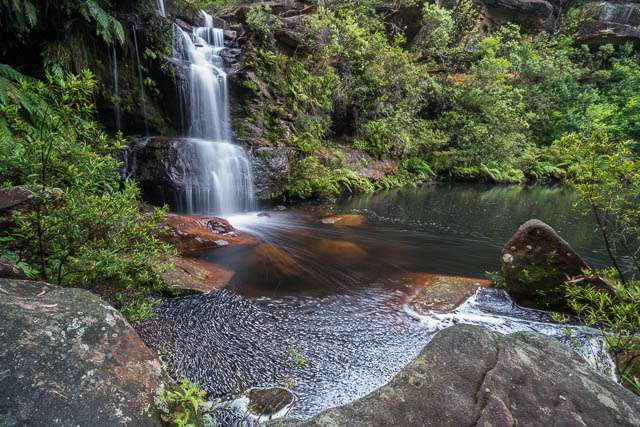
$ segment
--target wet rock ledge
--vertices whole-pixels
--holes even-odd
[[[151,351],[142,342],[136,333],[118,312],[89,291],[71,288],[62,288],[45,283],[23,280],[0,279],[0,426],[115,426],[119,425],[144,426],[158,424],[160,419],[154,419],[153,397],[161,381],[161,366]]]
[[[585,360],[553,338],[536,333],[519,333],[503,335],[478,326],[459,324],[446,329],[436,335],[415,360],[410,363],[386,385],[352,403],[326,411],[309,420],[302,421],[280,420],[272,422],[269,426],[513,426],[640,426],[640,398],[590,367]]]

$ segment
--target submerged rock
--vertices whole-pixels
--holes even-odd
[[[449,311],[455,309],[475,293],[481,287],[487,287],[491,285],[491,281],[487,280],[452,276],[442,276],[427,274],[418,274],[413,277],[411,281],[423,283],[423,287],[416,296],[409,303],[410,307],[422,314],[426,314],[430,311],[434,310],[441,311]]]
[[[362,261],[367,257],[367,252],[355,243],[349,241],[339,240],[333,240],[321,238],[317,242],[313,247],[317,254],[330,259],[334,262],[357,262]]]
[[[0,279],[0,425],[93,425],[98,426],[131,425],[142,426],[153,425],[153,397],[160,383],[161,373],[160,363],[119,313],[95,295],[85,290],[59,287],[40,282]]]
[[[248,392],[249,402],[249,407],[251,412],[256,415],[272,415],[283,409],[292,403],[294,399],[293,395],[290,391],[280,387],[272,387],[274,388],[262,389],[253,389]]]
[[[575,277],[581,275],[583,270],[590,270],[590,268],[577,252],[549,226],[543,222],[533,218],[521,225],[518,230],[504,246],[501,255],[502,272],[510,294],[518,304],[538,308],[564,308],[564,283],[567,277]]]
[[[387,384],[364,397],[347,405],[325,411],[311,419],[302,421],[280,420],[272,422],[269,426],[457,426],[555,425],[572,426],[635,426],[640,424],[640,398],[591,367],[582,357],[553,338],[537,333],[526,332],[504,335],[479,326],[459,324],[439,332],[420,354]]]
[[[364,225],[367,221],[365,217],[361,215],[351,214],[344,215],[335,215],[323,218],[318,221],[321,223],[327,225],[334,225],[345,226],[358,227]]]

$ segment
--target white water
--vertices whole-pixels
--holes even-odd
[[[164,4],[164,0],[156,0],[156,4],[159,12],[161,16],[165,17],[166,16]]]
[[[144,92],[144,87],[141,68],[136,32],[135,28],[132,28],[133,37],[136,55],[137,64],[138,70],[138,74],[140,87],[141,105],[143,112],[145,131],[145,136],[149,136],[148,119],[147,120],[146,104]]]
[[[224,33],[222,29],[214,28],[213,17],[201,11],[204,23],[202,27],[195,27],[190,34],[176,25],[174,27],[173,52],[174,58],[186,65],[186,84],[181,90],[182,103],[188,107],[188,133],[195,143],[200,162],[198,185],[185,190],[183,201],[178,208],[188,214],[226,214],[246,211],[252,208],[254,196],[252,179],[251,166],[244,149],[231,143],[230,116],[227,83],[227,75],[223,69],[223,63],[220,53],[224,48]],[[160,12],[164,15],[164,9],[159,1]]]
[[[116,128],[118,132],[122,131],[121,121],[120,104],[119,89],[118,68],[116,48],[115,43],[112,45],[113,63],[114,89],[115,116]]]

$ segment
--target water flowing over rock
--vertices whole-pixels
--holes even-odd
[[[423,287],[416,296],[411,300],[409,304],[411,308],[422,314],[428,314],[431,310],[446,311],[453,310],[459,306],[476,292],[481,287],[487,287],[491,285],[491,281],[487,280],[449,276],[441,276],[429,274],[414,274],[412,280],[418,283],[423,283]]]
[[[131,425],[142,426],[153,425],[153,397],[160,383],[161,371],[160,364],[151,351],[141,342],[136,333],[118,312],[92,293],[79,289],[63,288],[40,282],[0,279],[0,389],[0,425],[33,425],[37,426],[64,425]]]
[[[182,140],[176,145],[176,140],[148,141],[137,145],[127,157],[129,175],[138,178],[144,193],[149,201],[160,204],[167,203],[174,209],[189,214],[215,214],[241,212],[252,208],[254,195],[250,162],[244,149],[231,143],[229,100],[227,85],[227,75],[223,69],[223,60],[220,54],[224,47],[224,29],[214,27],[214,18],[202,11],[203,27],[192,27],[190,32],[174,24],[172,63],[180,69],[183,78],[179,87],[179,102],[183,126],[191,138]],[[147,164],[135,154],[141,151],[149,151],[160,147],[160,153],[147,159]],[[158,1],[159,12],[164,16],[164,4]]]
[[[500,426],[509,425],[634,426],[640,424],[640,398],[590,367],[584,359],[555,339],[538,333],[524,332],[505,335],[477,326],[460,324],[450,327],[438,333],[422,352],[386,385],[353,403],[326,411],[307,421],[278,420],[267,425],[272,426],[330,426],[354,425],[365,426]]]
[[[514,235],[505,245],[501,254],[502,271],[510,294],[520,305],[543,308],[553,307],[561,309],[564,305],[564,297],[563,284],[568,277],[576,277],[582,274],[582,270],[590,270],[589,266],[571,246],[557,234],[555,230],[543,222],[536,219],[532,219],[522,224]]]
[[[125,154],[125,167],[123,174],[125,178],[135,178],[142,190],[145,199],[151,203],[159,205],[167,204],[172,210],[189,214],[199,214],[216,215],[247,210],[252,207],[254,197],[251,166],[244,149],[237,145],[221,142],[214,143],[205,140],[189,138],[149,138],[131,145]]]

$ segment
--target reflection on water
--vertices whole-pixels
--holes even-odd
[[[502,291],[484,290],[452,313],[419,316],[407,309],[407,302],[422,284],[413,280],[418,272],[482,277],[485,270],[499,270],[499,250],[522,222],[534,217],[549,223],[595,266],[606,262],[589,219],[577,216],[570,210],[575,195],[564,189],[513,186],[439,185],[420,189],[389,192],[349,199],[330,206],[311,206],[283,211],[269,211],[269,216],[248,215],[229,219],[236,228],[256,235],[263,242],[258,245],[228,246],[199,256],[236,272],[226,289],[217,293],[167,300],[157,309],[158,317],[140,328],[142,338],[152,346],[167,349],[166,359],[173,369],[204,385],[214,395],[226,394],[239,382],[247,386],[273,386],[293,377],[297,401],[287,417],[307,418],[323,410],[353,401],[387,382],[415,356],[438,330],[459,322],[480,324],[505,333],[523,330],[539,331],[564,339],[564,327],[557,327],[546,314],[516,307]],[[288,342],[298,343],[309,364],[298,368],[285,361]],[[365,224],[354,226],[321,223],[322,218],[347,214],[365,216]],[[583,344],[606,364],[610,362],[600,351],[599,342],[588,337],[580,330]]]

